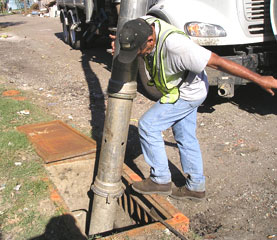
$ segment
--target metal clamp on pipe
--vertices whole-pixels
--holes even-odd
[[[109,95],[113,97],[127,99],[132,99],[136,97],[137,86],[136,77],[137,79],[138,67],[138,62],[137,58],[133,61],[129,63],[121,63],[116,56],[113,62],[113,68],[111,76],[111,79],[109,80],[108,91]]]
[[[106,198],[106,202],[109,204],[111,201],[111,199],[117,199],[123,195],[124,190],[122,186],[122,182],[112,183],[103,182],[101,181],[96,177],[94,184],[91,187],[91,189],[95,194],[100,196]]]

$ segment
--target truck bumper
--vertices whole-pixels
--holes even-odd
[[[265,50],[264,48],[262,51],[256,52],[255,50],[247,54],[243,51],[241,55],[231,56],[227,56],[223,58],[225,58],[235,62],[253,71],[263,75],[277,75],[277,61],[274,60],[277,59],[277,51],[276,47]],[[246,85],[249,81],[223,72],[212,69],[207,67],[206,70],[208,77],[208,79],[210,86],[218,86],[218,93],[220,96],[229,98],[234,96],[234,92],[235,86]]]

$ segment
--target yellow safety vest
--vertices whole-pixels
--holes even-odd
[[[153,57],[146,56],[144,57],[146,68],[151,76],[151,80],[147,84],[151,86],[155,85],[156,87],[163,95],[160,100],[161,103],[174,103],[178,100],[180,95],[179,88],[182,82],[177,85],[167,78],[166,77],[164,69],[163,54],[163,49],[164,43],[166,39],[170,34],[174,33],[178,33],[187,36],[184,32],[169,24],[162,20],[152,17],[145,19],[149,24],[153,24],[154,22],[159,24],[159,33],[156,39],[156,48]],[[188,74],[188,71],[185,72]]]

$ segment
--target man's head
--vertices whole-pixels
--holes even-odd
[[[154,47],[154,40],[153,27],[147,23],[144,19],[138,18],[139,19],[132,20],[125,23],[122,28],[119,35],[120,53],[119,51],[118,59],[120,62],[127,63],[131,62],[135,59],[137,55],[145,55],[150,53]]]

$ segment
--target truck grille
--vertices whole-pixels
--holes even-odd
[[[248,28],[250,34],[267,34],[271,32],[270,18],[270,14],[269,10],[270,6],[270,0],[244,0],[244,8],[246,19],[247,19],[249,23]]]

